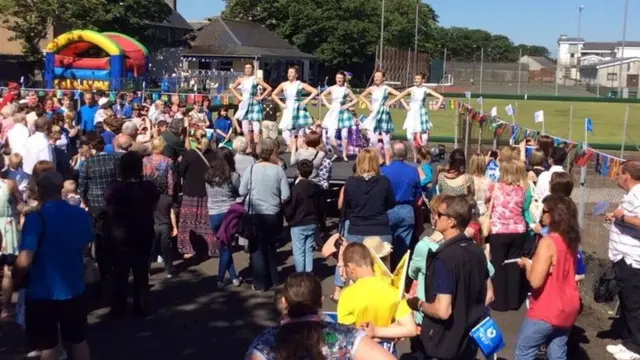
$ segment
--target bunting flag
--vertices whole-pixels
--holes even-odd
[[[603,160],[601,164],[600,169],[597,169],[598,174],[602,176],[608,176],[610,165],[610,161],[611,159],[609,157],[603,156]]]
[[[515,114],[514,110],[511,104],[510,104],[505,107],[505,112],[508,114],[506,115],[513,116]]]
[[[601,170],[602,168],[600,160],[600,154],[597,153],[596,156],[595,160],[595,164],[594,169],[597,174],[601,175]],[[607,157],[603,156],[604,159],[603,159],[606,163],[606,158]]]
[[[610,168],[608,174],[609,179],[614,180],[615,180],[618,174],[620,163],[618,159],[613,159],[612,157]]]
[[[511,134],[510,139],[514,144],[517,143],[517,140],[519,129],[518,125],[515,125],[515,124],[511,126]]]
[[[495,133],[496,137],[500,137],[504,132],[506,128],[506,124],[499,124],[499,126],[496,130]]]
[[[593,133],[593,128],[591,119],[587,117],[586,119],[585,117],[585,131],[591,133]]]
[[[581,167],[586,166],[587,163],[593,154],[593,150],[592,150],[585,145],[587,144],[583,144],[578,154],[575,158],[574,160],[574,164]]]

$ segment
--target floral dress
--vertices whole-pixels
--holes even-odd
[[[326,321],[320,321],[324,325],[323,332],[323,339],[324,345],[322,348],[322,352],[325,358],[329,360],[346,360],[355,359],[355,353],[356,347],[359,342],[365,335],[363,331],[355,328]],[[265,360],[275,360],[275,355],[273,351],[276,336],[282,325],[278,326],[272,327],[265,330],[255,338],[250,346],[247,355],[252,354],[260,356]],[[305,320],[308,321],[318,321],[316,320]]]
[[[6,181],[0,181],[0,233],[2,237],[0,253],[4,255],[17,255],[19,251],[20,239],[20,234],[17,229],[18,221],[18,215],[17,210],[8,188]]]

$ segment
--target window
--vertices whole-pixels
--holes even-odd
[[[220,60],[218,63],[217,70],[222,71],[232,71],[233,69],[233,61],[231,60]]]
[[[617,81],[617,74],[615,73],[607,73],[607,81]]]
[[[574,56],[577,54],[571,53],[570,55],[570,59],[571,57],[572,59],[576,57]]]

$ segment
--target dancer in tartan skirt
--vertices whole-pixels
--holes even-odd
[[[292,134],[296,141],[298,136],[303,137],[305,133],[305,129],[314,122],[306,108],[307,103],[313,99],[318,94],[318,90],[305,83],[298,80],[299,72],[298,66],[292,66],[288,69],[287,76],[288,80],[280,84],[273,92],[272,97],[279,105],[283,110],[282,116],[279,127],[283,132],[283,137],[288,144],[290,143]],[[301,102],[303,90],[311,94]],[[285,103],[279,97],[279,93],[284,93]]]
[[[231,87],[231,91],[235,97],[241,100],[233,119],[238,133],[244,133],[249,142],[248,151],[251,152],[254,146],[259,143],[260,137],[260,123],[262,120],[262,109],[261,100],[271,92],[272,88],[261,79],[258,79],[254,74],[254,66],[251,62],[244,65],[244,76],[236,80]],[[251,138],[249,135],[251,128],[253,131],[253,146],[251,146]],[[263,90],[262,95],[258,95],[258,86],[261,86]],[[241,88],[241,95],[236,89]]]
[[[413,143],[412,149],[413,151],[414,162],[417,162],[417,149],[428,144],[428,137],[432,124],[429,119],[427,105],[427,95],[435,96],[438,100],[438,109],[444,98],[438,93],[427,88],[424,83],[427,74],[419,73],[414,76],[414,86],[407,89],[401,93],[390,102],[393,103],[404,98],[406,95],[410,95],[410,101],[408,106],[405,101],[403,104],[407,111],[407,115],[403,127],[406,131],[408,141]]]
[[[323,120],[322,126],[325,130],[326,136],[329,140],[334,153],[332,161],[336,160],[338,152],[336,137],[337,130],[340,129],[342,148],[342,159],[347,162],[348,136],[348,131],[354,124],[354,117],[348,109],[356,104],[358,100],[350,89],[347,87],[346,82],[347,74],[343,71],[339,71],[336,75],[336,84],[330,87],[321,94],[320,98],[323,104],[330,108]],[[327,102],[326,95],[331,95],[331,103]]]
[[[398,91],[384,84],[385,78],[385,73],[381,70],[377,70],[374,75],[374,85],[366,89],[360,96],[360,100],[363,101],[371,112],[369,116],[362,125],[367,130],[368,136],[371,142],[370,146],[376,146],[379,134],[382,137],[385,154],[385,161],[389,164],[391,156],[390,150],[391,146],[391,137],[395,128],[390,113],[388,100],[390,94],[395,96],[400,95]],[[371,101],[366,97],[371,93]]]

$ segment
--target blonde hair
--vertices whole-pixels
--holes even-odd
[[[473,176],[482,176],[485,174],[486,166],[486,160],[484,155],[477,153],[473,155],[470,160],[469,163],[468,173]]]
[[[196,143],[196,144],[199,148],[204,149],[208,148],[209,144],[209,140],[208,140],[206,135],[206,131],[202,129],[199,129],[194,132],[193,138],[195,139]]]
[[[64,114],[65,123],[66,123],[69,125],[73,125],[73,123],[76,118],[76,113],[73,111],[66,111]]]
[[[56,141],[60,139],[61,139],[61,129],[59,125],[52,125],[51,127],[51,131],[49,137],[51,140]]]
[[[520,164],[521,162],[511,160],[507,162],[502,162],[500,166],[500,177],[499,181],[504,184],[509,185],[523,185],[523,177],[526,178],[526,172],[524,177],[520,173],[521,171],[524,172],[524,164]]]
[[[513,160],[517,161],[522,160],[522,149],[518,146],[512,146],[512,160]]]
[[[536,148],[536,149],[532,151],[530,156],[529,159],[529,164],[532,166],[543,166],[544,164],[545,157],[544,152],[540,149]]]
[[[511,146],[504,146],[500,151],[499,156],[499,160],[500,164],[509,162],[514,158],[513,155],[513,150]]]
[[[376,175],[380,175],[380,160],[377,149],[371,148],[365,148],[357,155],[356,162],[356,167],[355,176],[361,176],[365,174],[372,173]]]
[[[526,164],[522,161],[515,161],[515,178],[519,180],[519,184],[525,188],[528,183],[528,176],[526,168]]]
[[[166,143],[162,137],[156,137],[151,140],[151,142],[150,146],[152,154],[162,154],[166,145]]]

